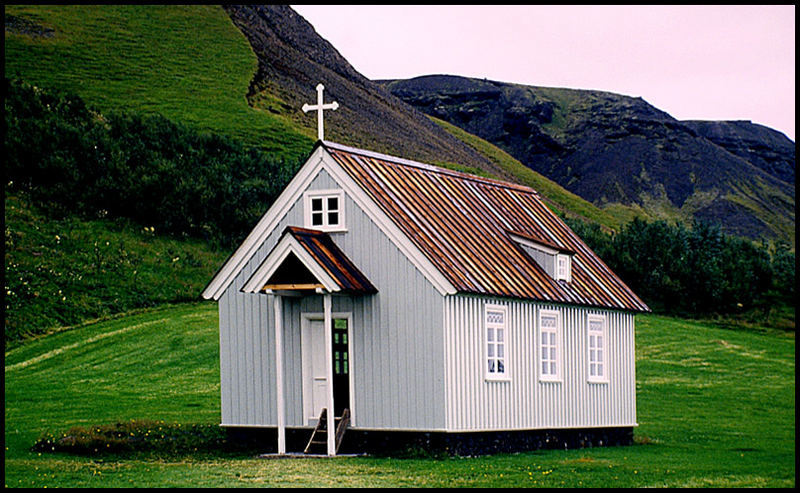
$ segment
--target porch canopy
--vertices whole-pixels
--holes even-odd
[[[276,394],[278,438],[278,454],[286,454],[283,361],[283,332],[282,295],[323,294],[324,326],[332,328],[331,293],[354,294],[370,294],[378,292],[371,283],[338,247],[326,232],[290,226],[285,229],[276,245],[244,285],[242,291],[248,293],[262,293],[273,295],[277,390]],[[325,330],[325,336],[328,391],[327,400],[327,445],[328,455],[336,455],[334,425],[334,406],[332,364],[331,358],[332,350],[331,330]]]
[[[290,226],[285,230],[277,244],[245,284],[241,291],[248,293],[259,293],[278,294],[282,291],[303,291],[360,294],[371,294],[378,291],[338,247],[326,232]]]

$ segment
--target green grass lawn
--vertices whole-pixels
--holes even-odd
[[[561,451],[542,451],[475,458],[419,459],[361,458],[262,460],[250,454],[194,454],[161,456],[119,455],[88,457],[67,454],[31,452],[30,447],[44,432],[60,433],[73,426],[89,426],[143,419],[173,423],[219,423],[219,377],[217,311],[213,302],[170,306],[83,326],[31,341],[5,353],[5,486],[92,487],[312,486],[581,487],[794,487],[795,479],[794,333],[789,332],[728,330],[694,322],[650,315],[637,317],[637,401],[639,425],[634,446]]]

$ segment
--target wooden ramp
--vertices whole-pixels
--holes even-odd
[[[327,454],[327,441],[328,437],[327,422],[327,409],[323,408],[316,426],[304,451],[305,454],[319,453]],[[350,417],[349,409],[344,409],[343,413],[341,417],[334,417],[335,435],[335,452],[337,454],[346,430],[349,425]]]

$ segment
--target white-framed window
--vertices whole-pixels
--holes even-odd
[[[571,256],[564,254],[556,254],[556,280],[563,280],[569,282],[571,281]]]
[[[540,310],[539,315],[539,368],[540,380],[545,381],[556,381],[560,380],[561,355],[561,317],[559,311],[549,310]]]
[[[342,190],[319,190],[304,192],[304,220],[306,228],[324,231],[345,231],[344,194]]]
[[[494,305],[486,305],[485,310],[486,360],[485,358],[486,372],[486,379],[493,380],[508,380],[507,352],[508,346],[508,314],[506,306]]]
[[[593,382],[605,383],[609,381],[607,359],[608,355],[607,324],[605,315],[589,314],[587,324],[588,346],[588,381]]]

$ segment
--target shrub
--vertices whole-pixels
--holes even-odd
[[[612,270],[656,311],[680,315],[736,314],[759,309],[767,314],[774,305],[795,306],[794,276],[795,256],[786,244],[770,246],[723,234],[718,226],[696,222],[691,229],[681,224],[671,225],[664,221],[646,222],[637,218],[626,225],[616,234],[606,234],[596,225],[589,225],[576,220],[567,220],[570,226],[609,266]]]
[[[57,217],[78,214],[88,218],[129,218],[144,226],[153,226],[161,232],[204,239],[218,245],[230,246],[241,240],[271,204],[302,163],[298,160],[249,148],[227,137],[195,131],[157,115],[145,116],[129,112],[119,112],[105,115],[88,106],[77,96],[46,91],[23,82],[6,80],[4,153],[6,157],[4,173],[7,192],[23,191]]]
[[[236,452],[246,450],[246,444],[229,440],[224,429],[215,424],[190,423],[186,424],[147,420],[133,420],[126,422],[86,427],[73,427],[63,433],[44,433],[32,446],[32,451],[43,452],[64,452],[79,455],[94,455],[140,453],[160,455],[178,455],[206,453]]]

